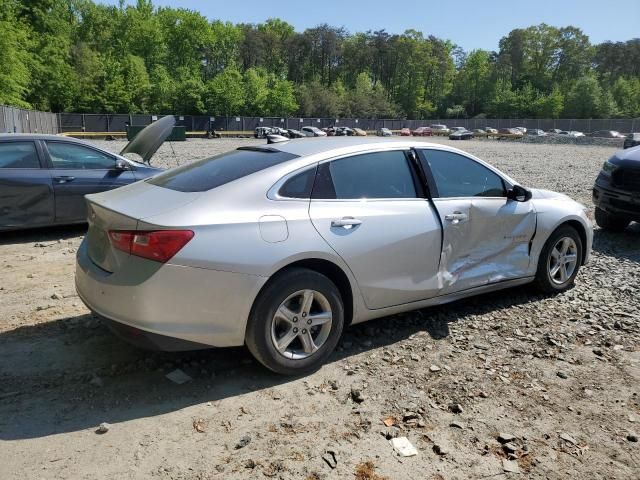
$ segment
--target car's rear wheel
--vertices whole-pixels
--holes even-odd
[[[626,229],[630,222],[630,219],[620,216],[609,213],[597,207],[595,209],[595,218],[597,225],[601,227],[602,229],[614,232],[621,232]]]
[[[568,225],[563,225],[554,231],[545,244],[539,258],[536,276],[536,282],[539,288],[548,293],[555,293],[564,291],[572,286],[581,264],[583,247],[582,241],[576,229]]]
[[[325,361],[335,348],[342,332],[344,323],[344,308],[339,290],[327,277],[315,271],[304,269],[292,269],[280,274],[269,283],[261,293],[253,306],[247,327],[246,338],[246,345],[257,360],[268,368],[277,373],[288,375],[305,374],[318,368]]]

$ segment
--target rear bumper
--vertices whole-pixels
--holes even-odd
[[[604,188],[596,183],[593,189],[593,202],[595,206],[611,214],[624,216],[636,221],[640,220],[640,194],[633,194],[629,192]]]
[[[134,257],[114,273],[106,272],[93,263],[87,254],[86,241],[82,242],[77,254],[75,283],[78,294],[89,309],[108,321],[118,334],[132,343],[151,348],[166,350],[185,350],[212,347],[238,346],[243,344],[247,319],[254,299],[266,281],[266,277],[167,264],[162,265]],[[155,268],[149,269],[149,262]]]

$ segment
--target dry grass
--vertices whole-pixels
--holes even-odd
[[[387,477],[379,475],[375,472],[375,467],[372,461],[367,461],[360,464],[356,466],[355,475],[355,480],[387,480]]]

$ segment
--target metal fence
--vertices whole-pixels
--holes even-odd
[[[615,130],[626,133],[640,130],[640,119],[450,119],[407,120],[399,119],[326,118],[245,117],[237,116],[226,117],[176,115],[176,124],[185,127],[188,132],[206,131],[212,128],[219,131],[240,132],[250,132],[260,126],[275,126],[298,129],[304,126],[316,126],[320,128],[335,126],[359,127],[365,130],[374,131],[384,127],[395,130],[407,127],[412,129],[433,124],[445,124],[449,126],[462,126],[472,130],[485,127],[500,128],[522,126],[528,128],[574,130],[585,132],[593,132],[599,130]],[[60,132],[125,132],[127,123],[133,125],[148,125],[162,115],[124,114],[93,114],[59,113],[58,116]]]
[[[0,105],[0,133],[36,133],[55,134],[59,133],[58,118],[56,114],[52,113],[29,110]]]
[[[236,132],[251,132],[260,126],[275,126],[298,129],[304,126],[316,126],[320,128],[336,126],[358,127],[372,132],[384,127],[395,131],[405,127],[413,128],[435,124],[445,124],[450,127],[455,126],[462,126],[472,130],[485,127],[500,128],[521,126],[546,130],[553,128],[591,132],[599,130],[615,130],[625,133],[640,131],[640,119],[450,119],[407,120],[399,119],[327,118],[273,117],[249,117],[233,116],[217,117],[201,115],[176,115],[176,124],[185,127],[188,132],[208,131],[212,128],[219,131]],[[147,125],[163,115],[131,114],[109,114],[49,113],[22,109],[0,105],[0,133],[42,133],[87,132],[126,132],[126,125]]]

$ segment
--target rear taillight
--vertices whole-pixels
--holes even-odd
[[[129,254],[155,261],[165,263],[170,259],[193,238],[194,232],[190,230],[167,230],[145,231],[131,231],[111,230],[109,234],[110,241],[114,247]]]

